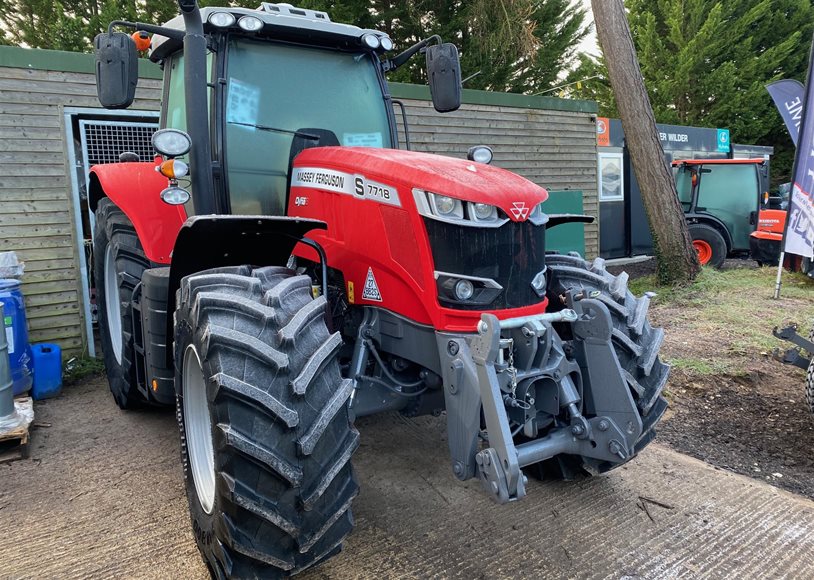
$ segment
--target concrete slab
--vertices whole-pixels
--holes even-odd
[[[357,527],[340,556],[302,578],[497,578],[520,577],[575,578],[629,578],[814,577],[814,503],[748,478],[718,470],[654,444],[630,465],[604,476],[570,483],[529,482],[527,499],[501,508],[484,497],[476,481],[458,483],[449,472],[442,418],[407,419],[394,414],[361,420],[362,445],[354,460],[363,490],[354,506]],[[52,425],[33,432],[32,459],[0,467],[0,577],[21,578],[59,577],[206,578],[189,529],[173,412],[123,413],[116,408],[102,380],[69,389],[62,397],[37,405],[37,419]]]

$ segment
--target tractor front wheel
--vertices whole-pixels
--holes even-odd
[[[688,227],[693,246],[698,254],[698,258],[701,265],[709,265],[716,268],[721,268],[726,258],[727,252],[727,247],[726,242],[721,234],[714,228],[708,225],[702,224],[692,224]]]
[[[133,225],[124,213],[107,197],[99,201],[95,214],[94,259],[94,274],[102,348],[106,373],[110,389],[118,406],[123,409],[138,407],[146,401],[138,389],[134,361],[132,314],[130,306],[134,289],[141,279],[144,270],[150,267]]]
[[[350,462],[360,437],[349,421],[347,402],[353,383],[341,377],[336,354],[342,343],[338,333],[329,334],[324,319],[326,298],[312,299],[310,279],[279,267],[253,269],[247,266],[210,270],[183,278],[177,297],[175,350],[177,413],[188,502],[196,542],[214,577],[267,578],[287,576],[315,565],[339,552],[343,540],[353,527],[351,504],[359,490]]]
[[[616,355],[641,418],[643,430],[635,446],[634,453],[640,452],[655,436],[654,428],[667,408],[667,402],[661,395],[669,376],[669,366],[661,362],[658,355],[663,339],[663,329],[651,327],[647,315],[650,299],[649,295],[637,298],[627,288],[627,273],[614,276],[605,270],[604,259],[598,258],[592,263],[586,261],[576,254],[546,256],[546,264],[550,273],[549,298],[553,304],[561,304],[560,297],[575,289],[582,290],[587,294],[594,295],[607,306],[614,325],[612,341]],[[539,464],[539,476],[569,479],[581,474],[592,474],[604,472],[617,467],[631,458],[613,463],[580,456],[561,455]]]

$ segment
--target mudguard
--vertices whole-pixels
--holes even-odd
[[[285,265],[298,242],[309,232],[316,229],[325,230],[328,224],[320,220],[292,217],[227,215],[192,216],[183,223],[177,236],[172,258],[167,299],[167,312],[175,312],[176,292],[183,277],[207,269],[248,264],[256,266]],[[167,316],[167,365],[171,366],[173,349],[172,344],[174,337],[172,316]]]
[[[108,197],[124,212],[133,224],[148,259],[155,263],[167,265],[171,263],[171,254],[178,234],[187,217],[184,206],[171,206],[161,200],[160,192],[168,186],[168,179],[156,171],[156,163],[152,162],[118,163],[93,166],[90,171],[89,190],[89,201],[91,210],[95,211],[100,198]]]

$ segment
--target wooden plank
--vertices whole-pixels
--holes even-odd
[[[15,250],[20,260],[27,262],[37,260],[46,260],[70,258],[74,259],[75,249],[72,247],[60,247],[54,248],[40,249],[42,248],[30,249],[27,248]]]
[[[70,237],[73,233],[73,228],[69,225],[28,225],[8,226],[3,227],[3,234],[9,242],[18,239],[42,237],[66,236]]]
[[[22,280],[26,280],[28,276],[36,272],[46,272],[52,270],[59,270],[67,268],[78,268],[74,262],[74,255],[72,251],[66,256],[60,257],[56,256],[56,251],[50,254],[46,253],[45,257],[39,258],[32,256],[41,250],[25,250],[17,252],[17,256],[21,261],[25,256],[25,272]],[[64,249],[59,250],[64,252]]]
[[[63,165],[63,172],[57,176],[34,175],[18,176],[11,176],[6,170],[9,166],[3,166],[0,175],[0,195],[4,191],[11,189],[59,189],[63,191],[68,191],[68,179]]]
[[[7,138],[0,138],[0,152],[36,153],[43,152],[60,152],[60,157],[62,157],[63,148],[61,139],[45,139],[39,138],[35,139],[17,138]],[[2,137],[2,131],[0,131],[0,137]],[[17,135],[17,137],[22,137],[22,135]]]
[[[2,211],[11,214],[50,213],[59,213],[69,211],[69,205],[66,200],[62,201],[47,201],[13,202],[3,202],[2,207]]]
[[[23,283],[23,293],[26,298],[32,300],[32,304],[36,302],[35,296],[46,294],[55,294],[62,293],[65,301],[75,301],[77,296],[77,280],[57,280],[31,283],[27,283],[24,278]]]
[[[77,303],[76,280],[69,278],[65,281],[61,281],[65,286],[71,289],[67,291],[36,293],[35,288],[45,286],[49,283],[58,282],[53,280],[39,283],[29,283],[24,275],[24,282],[22,289],[25,300],[26,307],[52,307],[55,305]]]
[[[37,81],[68,82],[89,84],[95,86],[95,75],[87,73],[82,73],[55,71],[48,71],[36,69],[15,68],[7,67],[0,67],[0,76],[9,79],[24,79],[30,82]]]
[[[78,302],[66,303],[64,302],[41,306],[30,306],[26,303],[26,319],[36,319],[57,316],[65,314],[72,314],[78,317],[80,310]]]
[[[81,326],[81,320],[77,312],[68,314],[37,318],[28,318],[28,327],[31,332],[55,329],[68,328],[75,328]]]
[[[61,142],[64,138],[64,134],[57,126],[51,127],[44,127],[39,124],[33,122],[34,117],[29,117],[32,121],[31,125],[26,125],[8,126],[0,125],[0,136],[3,140],[28,139],[56,140]]]
[[[6,177],[34,177],[38,176],[65,177],[66,173],[66,166],[64,162],[57,164],[43,164],[33,165],[29,163],[4,163],[0,164],[0,172]]]
[[[56,117],[59,122],[59,112],[57,108],[50,104],[28,103],[7,102],[3,101],[2,96],[0,96],[0,116],[5,115],[28,115],[47,116]]]
[[[35,332],[30,336],[34,337],[30,339],[32,343],[56,343],[61,347],[62,353],[64,358],[81,354],[85,351],[84,342],[80,335],[59,336],[60,333],[53,333],[48,330]]]
[[[72,236],[60,235],[62,236],[54,236],[39,238],[0,239],[0,251],[47,248],[72,247]]]
[[[18,129],[36,127],[45,130],[56,130],[61,133],[60,129],[61,125],[59,116],[55,114],[47,115],[36,115],[20,114],[16,115],[6,114],[0,114],[0,127],[11,130]]]
[[[65,159],[61,149],[58,151],[5,151],[0,150],[0,165],[25,163],[27,165],[48,165],[61,166],[65,172]]]
[[[57,201],[61,200],[65,201],[66,205],[69,204],[69,192],[65,190],[48,188],[41,189],[31,188],[26,189],[21,188],[19,189],[4,189],[0,190],[0,201],[4,202],[9,201]]]
[[[11,214],[4,214],[0,210],[0,232],[5,231],[5,226],[39,225],[64,224],[71,224],[72,222],[70,213],[66,209],[65,211],[53,213]],[[0,196],[3,204],[5,203],[5,197]]]
[[[23,282],[27,284],[57,280],[72,280],[76,281],[78,277],[77,269],[73,268],[73,264],[68,264],[67,267],[61,267],[59,268],[52,266],[46,269],[37,271],[31,271],[29,267],[30,262],[25,264],[26,268],[24,273]]]
[[[30,334],[30,343],[49,342],[55,342],[60,345],[67,344],[74,348],[82,345],[82,336],[81,325],[70,326],[55,328],[37,330],[33,330]]]

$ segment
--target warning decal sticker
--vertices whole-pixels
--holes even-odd
[[[372,269],[369,267],[362,294],[362,298],[368,300],[382,302],[382,297],[375,279]]]

